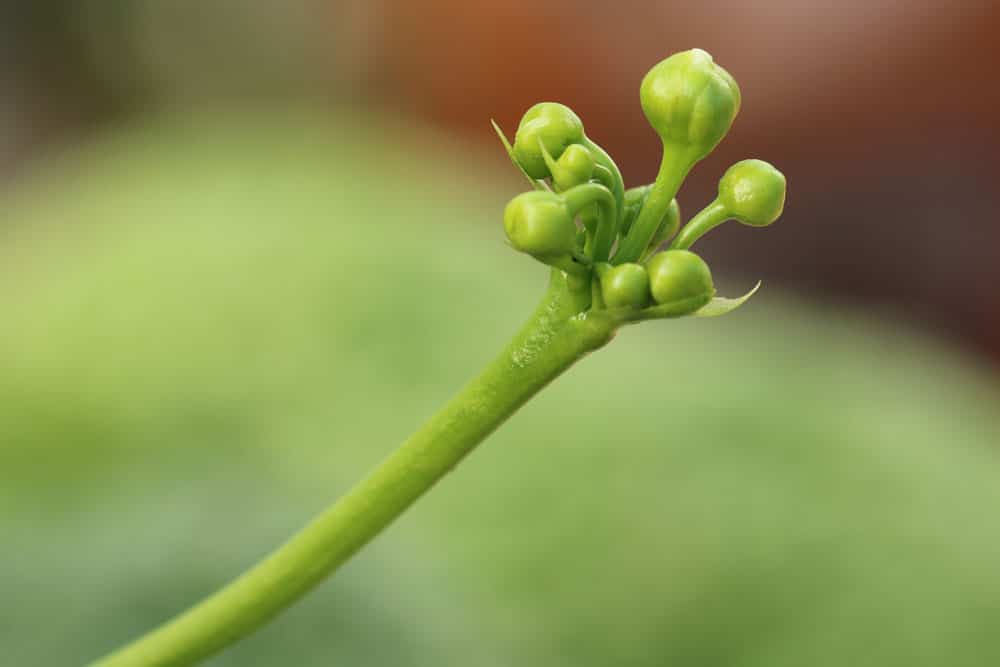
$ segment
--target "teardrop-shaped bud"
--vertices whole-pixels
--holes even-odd
[[[640,90],[640,101],[646,117],[667,148],[684,151],[689,160],[696,161],[709,154],[727,133],[740,108],[741,98],[738,85],[729,73],[714,62],[711,55],[699,48],[672,55],[652,68],[643,79]]]

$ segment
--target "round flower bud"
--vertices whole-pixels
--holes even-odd
[[[504,226],[508,239],[515,249],[536,256],[555,256],[568,254],[573,250],[577,233],[577,229],[567,208],[561,197],[553,193],[545,191],[534,191],[520,194],[509,202],[504,211]]]
[[[645,308],[650,303],[650,286],[648,273],[642,265],[631,263],[625,263],[613,267],[601,273],[600,278],[601,289],[605,304],[609,308],[621,308],[625,307],[638,309]]]
[[[686,300],[700,301],[698,308],[708,301],[714,293],[714,285],[709,267],[698,255],[686,250],[668,250],[655,254],[647,264],[651,292],[654,300],[658,305]]]
[[[582,143],[584,136],[583,124],[579,117],[568,107],[558,103],[544,102],[532,106],[523,116],[516,132],[513,148],[513,156],[529,176],[536,179],[546,178],[550,175],[541,146],[557,161],[569,145]]]
[[[731,217],[745,224],[756,226],[765,226],[774,222],[782,214],[786,192],[786,180],[783,174],[770,164],[762,160],[748,159],[732,165],[725,173],[719,184],[719,200]]]
[[[711,55],[699,48],[672,55],[652,68],[643,79],[640,90],[641,106],[649,122],[666,145],[684,150],[691,161],[699,160],[711,152],[726,134],[739,110],[741,100],[739,88],[729,73],[714,63]]]
[[[556,162],[548,165],[555,185],[559,190],[566,190],[574,186],[588,182],[594,173],[595,161],[589,150],[581,144],[570,144]]]

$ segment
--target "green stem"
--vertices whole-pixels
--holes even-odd
[[[594,262],[602,262],[608,259],[618,228],[618,215],[614,198],[611,192],[602,185],[594,183],[588,183],[575,186],[561,193],[569,211],[574,217],[586,207],[592,204],[598,206],[598,220],[589,255]]]
[[[624,207],[624,182],[620,171],[616,164],[610,156],[603,148],[588,137],[584,137],[582,143],[593,155],[596,163],[611,173],[611,182],[610,188],[615,201],[615,207],[619,223],[622,216]],[[600,179],[603,175],[598,172],[598,176]]]
[[[532,317],[491,364],[362,481],[266,558],[219,591],[143,637],[94,663],[94,667],[144,667],[190,665],[215,653],[253,631],[317,585],[379,533],[531,397],[580,358],[608,342],[620,321],[605,317],[577,317],[591,305],[591,278],[572,276],[553,270],[549,290]]]
[[[688,249],[700,238],[706,233],[715,227],[730,219],[729,213],[725,206],[717,199],[692,218],[682,229],[670,244],[670,249]]]
[[[663,156],[657,177],[636,219],[632,224],[627,235],[621,242],[613,260],[614,264],[638,261],[643,255],[653,238],[671,203],[694,163],[686,151],[673,149],[664,144]]]

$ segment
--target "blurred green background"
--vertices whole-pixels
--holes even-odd
[[[496,353],[544,291],[545,269],[505,248],[498,218],[505,200],[523,186],[494,145],[492,162],[466,134],[389,110],[351,91],[365,69],[349,58],[336,59],[326,98],[304,83],[311,53],[244,71],[251,92],[197,85],[199,73],[231,82],[225,60],[170,49],[157,3],[143,3],[145,23],[87,21],[58,2],[21,25],[60,18],[65,34],[127,35],[183,62],[208,62],[165,78],[64,61],[60,70],[80,87],[65,98],[91,100],[91,111],[9,154],[0,207],[0,665],[81,665],[185,608],[248,566],[348,488]],[[816,295],[814,283],[769,267],[728,263],[720,250],[733,235],[748,255],[825,232],[792,202],[782,222],[750,236],[723,227],[705,249],[724,294],[738,294],[762,277],[765,287],[746,307],[724,319],[651,323],[626,330],[536,398],[396,524],[303,603],[214,661],[213,665],[402,665],[981,666],[1000,662],[1000,530],[993,516],[1000,500],[1000,393],[994,366],[978,352],[917,327],[911,316]],[[143,83],[108,93],[73,66],[109,80]],[[300,36],[307,21],[288,21],[263,35]],[[315,4],[261,15],[316,18]],[[246,47],[266,63],[272,42]],[[209,3],[219,18],[232,15],[231,3]],[[752,150],[768,158],[769,141],[761,135]],[[944,280],[952,265],[921,267]],[[794,202],[798,172],[787,169]]]

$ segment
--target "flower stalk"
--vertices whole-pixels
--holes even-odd
[[[586,136],[581,119],[565,105],[544,102],[531,107],[521,119],[513,145],[493,123],[513,163],[527,178],[533,190],[514,197],[504,210],[503,227],[511,247],[550,267],[549,288],[533,314],[500,354],[476,377],[365,478],[288,541],[231,583],[155,630],[92,664],[97,667],[172,667],[197,663],[249,634],[322,582],[418,499],[536,393],[587,354],[606,345],[621,326],[652,319],[723,315],[742,305],[758,288],[737,299],[717,298],[709,265],[686,248],[711,228],[732,217],[757,227],[772,223],[784,208],[785,178],[769,164],[754,159],[735,164],[720,181],[719,198],[678,232],[681,215],[675,197],[690,168],[710,152],[727,132],[740,106],[737,83],[706,53],[697,49],[672,56],[654,67],[643,80],[640,97],[645,115],[663,142],[664,156],[656,182],[626,191],[618,168],[604,150]],[[656,252],[673,237],[672,249]]]

